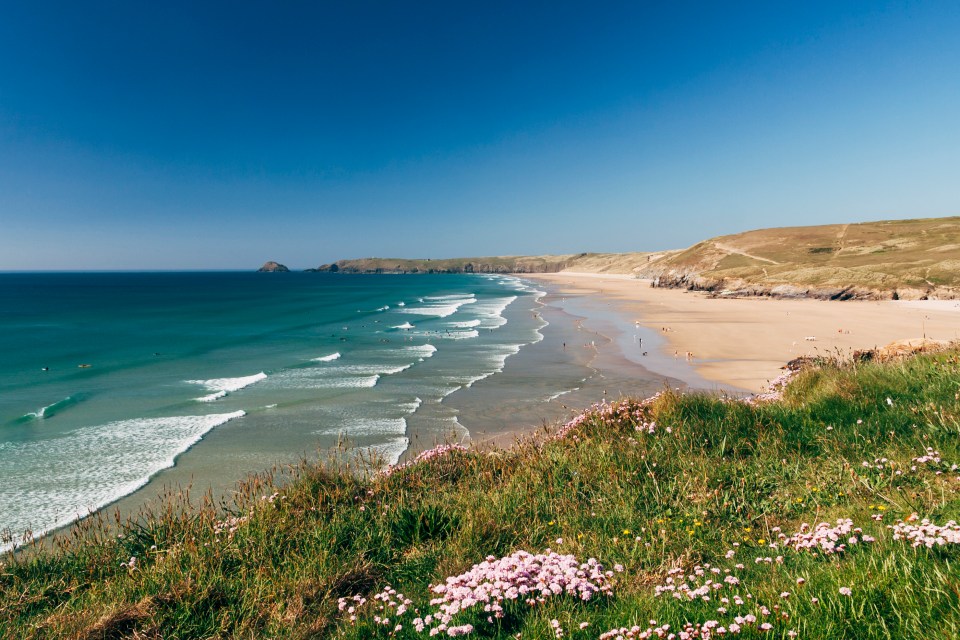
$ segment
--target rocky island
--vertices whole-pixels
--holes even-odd
[[[290,272],[289,268],[284,265],[274,261],[267,261],[263,266],[258,269],[258,272],[267,273],[286,272]]]

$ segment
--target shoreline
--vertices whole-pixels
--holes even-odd
[[[503,370],[442,399],[457,411],[459,423],[468,431],[467,440],[475,446],[509,448],[520,438],[565,421],[600,400],[629,396],[647,397],[664,387],[691,388],[737,395],[759,392],[779,374],[786,362],[795,357],[881,346],[896,340],[922,336],[951,341],[960,335],[960,303],[950,301],[827,302],[818,300],[781,300],[766,298],[711,298],[702,293],[651,287],[649,282],[628,275],[564,272],[555,274],[523,274],[523,278],[545,289],[545,294],[535,300],[534,313],[548,323],[540,330],[544,337],[505,360]],[[137,490],[100,507],[94,514],[118,510],[123,518],[134,517],[164,494],[192,487],[193,473],[183,474],[182,458],[194,459],[198,454],[191,448],[179,455],[174,466],[157,474]],[[411,431],[409,444],[400,463],[437,444]],[[201,495],[210,491],[215,501],[229,498],[236,489],[236,482],[196,487]],[[41,545],[74,526],[76,520],[43,535]],[[557,378],[544,380],[549,375],[567,376],[566,386],[557,391]],[[254,474],[286,466],[280,461]],[[689,360],[683,356],[688,350],[697,355]],[[835,324],[842,329],[834,334],[830,330]],[[803,340],[808,334],[817,340]]]
[[[446,396],[441,402],[457,411],[458,425],[466,429],[467,437],[451,440],[468,442],[480,447],[510,447],[519,439],[564,422],[595,403],[624,396],[649,396],[667,386],[675,388],[695,386],[681,376],[663,375],[625,357],[617,342],[617,330],[612,324],[603,322],[596,310],[565,308],[573,300],[551,284],[543,287],[538,281],[536,286],[546,292],[530,305],[533,309],[515,308],[514,314],[534,313],[547,323],[540,331],[543,339],[525,346],[517,353],[507,358],[501,371]],[[40,538],[46,542],[68,530],[81,520],[118,511],[123,519],[137,516],[164,496],[184,490],[198,497],[209,494],[215,503],[230,499],[238,483],[247,477],[284,468],[296,459],[316,457],[307,451],[275,461],[262,468],[251,465],[233,480],[211,480],[203,453],[212,445],[232,447],[228,431],[216,429],[204,436],[203,447],[192,446],[177,456],[174,464],[153,475],[137,489],[103,505],[91,513],[49,531]],[[444,441],[437,433],[408,430],[409,444],[397,463],[406,461]]]
[[[588,318],[575,318],[550,303],[552,294],[548,291],[530,303],[514,309],[512,313],[517,318],[532,311],[548,323],[539,330],[544,339],[530,343],[505,360],[503,370],[456,391],[440,401],[457,410],[460,425],[467,433],[466,438],[451,433],[454,441],[468,441],[483,447],[509,447],[519,438],[532,434],[547,424],[562,423],[608,394],[613,398],[619,395],[651,394],[662,387],[660,379],[651,383],[650,375],[628,362],[618,362],[612,339],[584,325]],[[246,468],[228,478],[213,469],[205,454],[212,447],[236,448],[234,429],[212,429],[199,442],[177,455],[174,464],[153,474],[137,489],[114,499],[87,514],[51,529],[39,537],[42,547],[80,522],[100,514],[112,520],[114,511],[123,519],[136,518],[147,508],[157,505],[163,496],[186,491],[198,498],[208,494],[215,504],[230,499],[240,482],[253,475],[275,472],[304,459],[321,459],[336,450],[310,448],[280,456],[260,466],[254,461],[264,457],[252,455],[244,459]],[[450,436],[414,427],[408,431],[409,444],[397,463],[412,459],[420,452],[448,440]],[[557,376],[575,381],[567,387],[557,386]],[[533,387],[544,385],[544,398],[539,397]]]
[[[450,395],[444,402],[458,411],[458,421],[469,433],[469,440],[476,445],[510,447],[518,438],[565,421],[604,398],[613,399],[623,396],[649,396],[667,386],[678,388],[699,386],[682,376],[663,374],[625,356],[618,341],[619,333],[615,327],[606,325],[598,314],[587,308],[583,314],[565,305],[571,299],[548,283],[545,295],[540,297],[538,314],[547,324],[541,331],[544,340],[527,345],[506,360],[502,371]],[[412,446],[408,453],[417,453]]]
[[[881,346],[895,340],[921,337],[954,341],[960,334],[960,303],[950,301],[827,302],[818,300],[781,300],[766,298],[711,298],[701,293],[655,288],[629,275],[564,272],[555,274],[523,274],[522,278],[536,283],[547,292],[534,303],[545,324],[543,340],[527,345],[505,361],[502,371],[443,398],[443,402],[457,410],[459,423],[468,431],[468,440],[478,447],[509,447],[518,439],[564,421],[597,402],[622,396],[646,397],[665,387],[691,388],[737,395],[759,392],[794,357]],[[193,485],[194,475],[182,467],[183,458],[194,459],[198,454],[192,447],[178,456],[175,464],[152,477],[142,487],[101,507],[97,512],[119,510],[123,517],[133,516],[163,494]],[[438,443],[412,431],[401,462]],[[210,490],[217,501],[233,494],[236,482],[193,487],[201,494]],[[557,381],[543,379],[561,369],[568,380],[567,387],[544,390]],[[69,529],[73,523],[52,530],[44,539]],[[258,472],[285,465],[280,461]],[[697,355],[687,360],[687,350]],[[818,338],[812,341],[803,340],[808,335]]]
[[[687,363],[701,378],[719,387],[756,393],[760,391],[779,374],[786,363],[796,357],[832,354],[849,355],[855,350],[877,348],[898,340],[925,338],[948,341],[960,339],[960,304],[953,301],[828,301],[809,299],[736,298],[713,298],[699,292],[651,287],[650,281],[623,274],[562,272],[554,274],[530,274],[525,277],[538,282],[548,283],[569,294],[595,298],[615,309],[615,313],[654,332],[661,339],[657,345],[659,357],[650,360],[651,370],[669,371],[664,362]]]

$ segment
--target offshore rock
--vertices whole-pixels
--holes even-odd
[[[272,273],[279,272],[289,272],[289,268],[284,265],[274,261],[267,261],[263,266],[258,269],[258,272]]]

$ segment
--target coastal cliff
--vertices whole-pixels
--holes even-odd
[[[926,299],[960,299],[960,217],[764,229],[707,239],[686,249],[657,252],[604,253],[436,259],[368,258],[336,261],[307,271],[354,274],[479,273],[526,274],[570,271],[594,273],[628,274],[651,280],[654,286],[702,291],[719,296],[758,296],[833,300]]]
[[[952,217],[758,230],[710,239],[656,260],[635,272],[637,276],[651,279],[655,286],[703,291],[723,296],[766,296],[784,298],[812,298],[832,300],[916,299],[955,299],[960,297],[960,218]]]
[[[313,271],[352,274],[373,274],[384,273],[397,274],[438,273],[476,273],[495,274],[552,273],[561,271],[574,264],[579,257],[587,254],[572,254],[556,256],[515,256],[441,259],[406,259],[370,258],[338,261],[334,263],[322,265]]]

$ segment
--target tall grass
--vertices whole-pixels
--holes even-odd
[[[756,615],[757,622],[737,625],[746,636],[828,638],[960,638],[960,544],[915,548],[893,536],[888,526],[915,513],[941,524],[960,516],[960,435],[960,354],[948,352],[886,364],[826,365],[797,375],[780,400],[753,405],[705,395],[665,393],[649,404],[626,400],[596,409],[557,436],[544,432],[505,451],[455,450],[383,475],[344,459],[298,465],[282,483],[271,474],[248,479],[228,506],[174,493],[136,520],[116,525],[94,516],[50,544],[3,558],[0,570],[0,637],[11,638],[313,638],[425,637],[413,621],[435,611],[432,588],[489,557],[502,558],[521,550],[573,555],[579,563],[595,557],[610,572],[611,593],[584,600],[561,592],[533,605],[511,600],[501,619],[474,607],[457,614],[451,625],[472,625],[474,637],[595,638],[611,629],[624,629],[608,637],[639,637],[643,632],[717,634],[713,620],[729,634],[737,616]],[[867,539],[830,554],[792,549],[784,541],[806,523],[832,522],[849,517]],[[709,598],[656,594],[658,586],[686,584],[691,590],[709,578],[735,577],[738,583],[709,588]],[[931,448],[940,461],[915,462]]]

